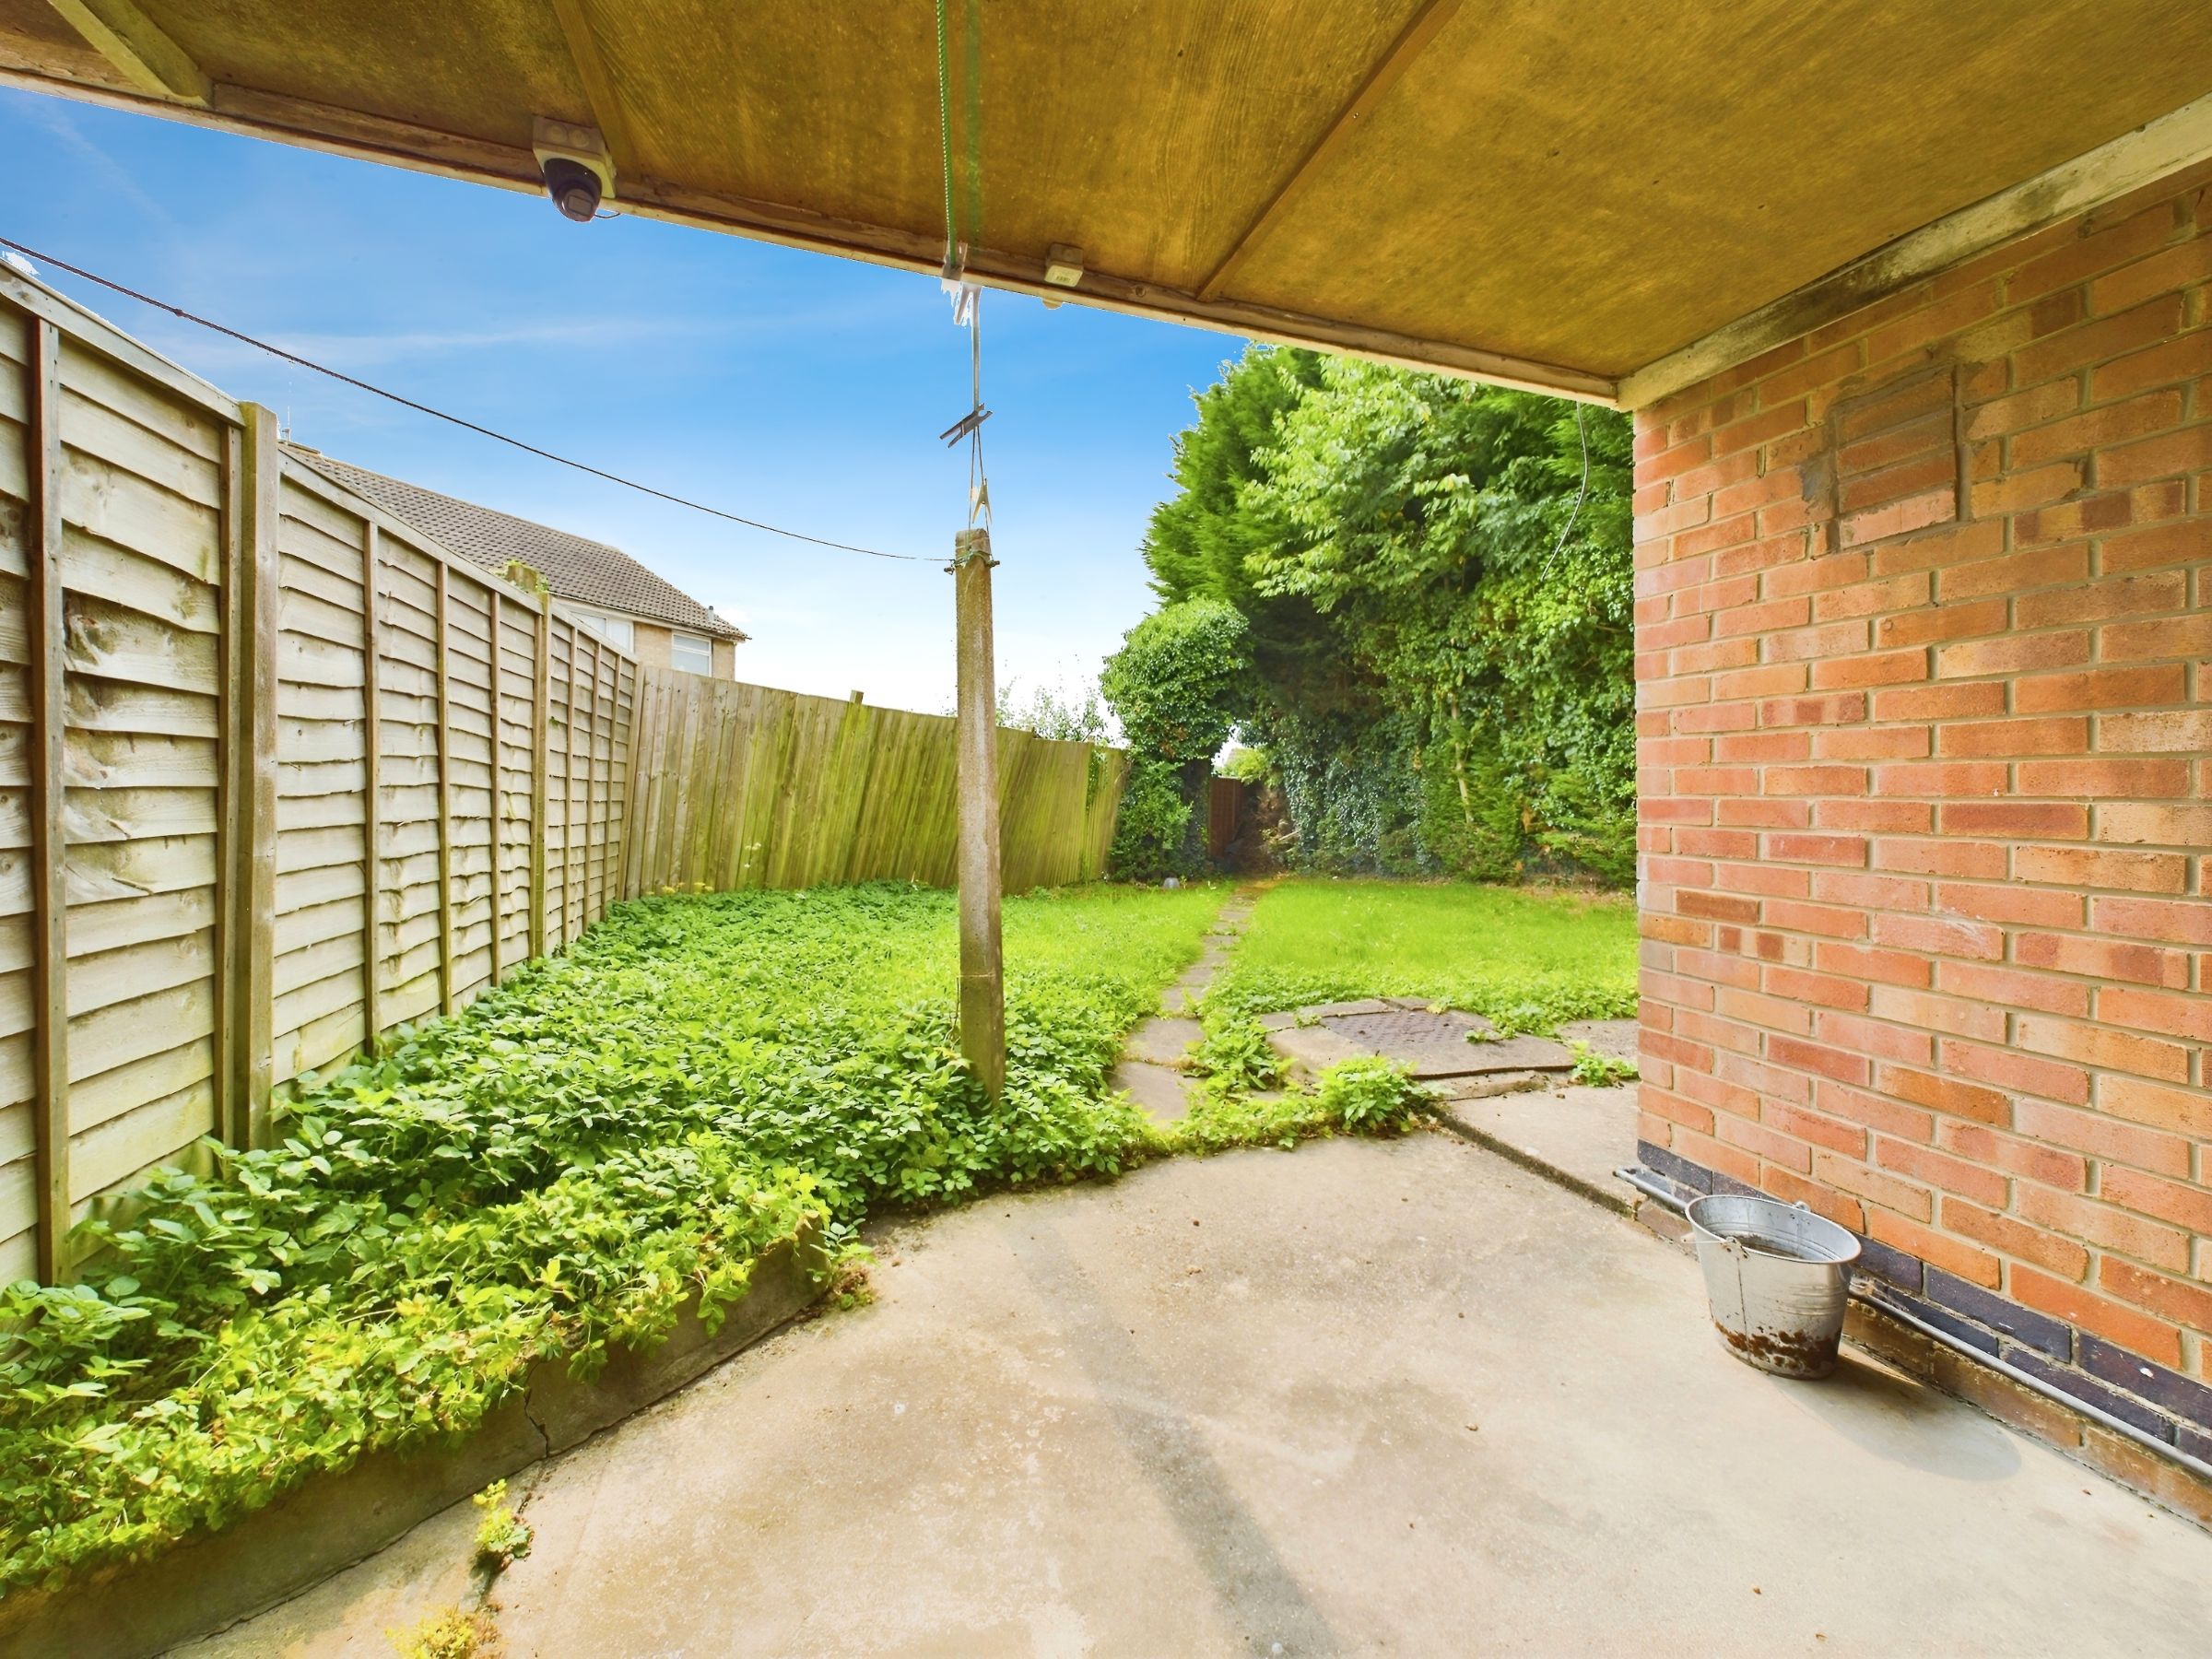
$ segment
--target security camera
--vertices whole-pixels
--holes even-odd
[[[596,217],[603,201],[612,201],[616,196],[614,166],[601,133],[588,125],[539,117],[534,121],[534,150],[547,195],[566,218],[587,223]]]
[[[590,222],[595,218],[602,195],[600,182],[590,168],[564,157],[555,157],[543,162],[543,178],[547,194],[565,218],[579,222]]]

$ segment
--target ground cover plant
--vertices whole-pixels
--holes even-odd
[[[1635,1013],[1636,928],[1633,906],[1609,896],[1441,883],[1307,879],[1286,881],[1267,888],[1246,924],[1239,947],[1207,993],[1207,1008],[1250,1013],[1369,996],[1416,996],[1483,1014],[1505,1030],[1548,1030],[1563,1020],[1630,1017]]]
[[[808,1224],[843,1242],[874,1207],[946,1204],[991,1188],[1113,1174],[1181,1144],[1104,1085],[1121,1040],[1196,950],[1222,894],[1101,888],[1007,900],[1009,1072],[1003,1103],[991,1107],[954,1046],[954,912],[950,894],[888,886],[645,900],[622,908],[561,958],[532,965],[454,1020],[424,1025],[377,1058],[306,1089],[276,1147],[221,1155],[211,1176],[166,1171],[143,1188],[128,1225],[109,1229],[83,1284],[12,1287],[0,1299],[0,1592],[148,1550],[258,1506],[315,1470],[346,1467],[364,1452],[472,1429],[540,1356],[565,1355],[585,1373],[615,1345],[655,1340],[695,1296],[710,1321],[742,1293],[759,1253]]]

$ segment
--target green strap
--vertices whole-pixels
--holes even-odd
[[[982,171],[980,151],[982,133],[982,0],[968,0],[964,100],[966,184],[965,220],[966,239],[971,245],[980,245],[982,224]]]
[[[979,234],[982,218],[981,131],[982,118],[981,0],[968,0],[965,18],[963,112],[965,134],[963,163],[967,241],[972,242]],[[957,210],[949,94],[950,59],[946,0],[935,0],[937,76],[946,237],[946,248],[942,274],[948,281],[960,276],[961,218]]]
[[[946,231],[946,245],[942,274],[947,280],[957,278],[958,241],[952,164],[952,150],[948,94],[949,62],[945,0],[935,0],[936,63]]]

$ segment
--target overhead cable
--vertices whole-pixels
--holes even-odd
[[[376,385],[1,236],[0,245],[194,324],[422,415],[441,420],[524,452],[658,500],[781,537],[828,548],[887,559],[924,563],[919,556],[885,551],[799,532],[697,501],[553,452]]]

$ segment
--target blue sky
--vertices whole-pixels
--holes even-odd
[[[964,523],[965,456],[935,440],[967,406],[967,348],[935,279],[624,217],[573,226],[542,199],[0,88],[0,141],[16,189],[0,215],[3,234],[482,424],[737,512],[847,542],[934,556],[917,566],[810,548],[660,503],[387,405],[49,269],[41,276],[206,379],[285,414],[298,440],[359,465],[621,546],[755,636],[739,653],[741,678],[934,712],[951,704],[951,583],[936,559]],[[1086,679],[1151,603],[1137,547],[1190,400],[1241,347],[1227,336],[992,292],[984,297],[986,434],[996,528],[999,674],[1022,690]]]

